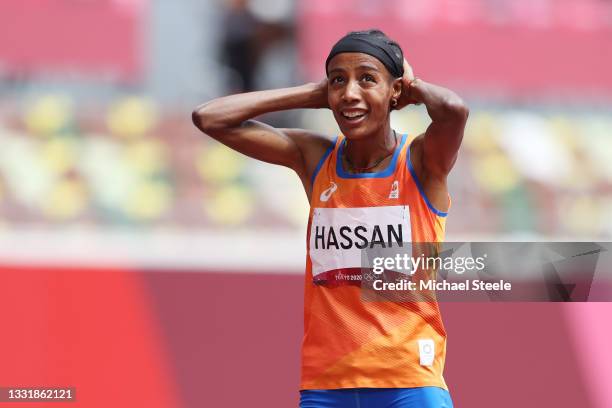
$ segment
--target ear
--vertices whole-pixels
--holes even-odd
[[[393,80],[392,85],[392,90],[393,88],[392,94],[392,98],[397,99],[399,99],[401,95],[402,89],[402,78],[397,78]]]

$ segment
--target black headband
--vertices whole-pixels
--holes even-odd
[[[363,34],[349,34],[338,41],[333,47],[326,61],[326,74],[330,60],[336,55],[340,53],[353,52],[364,53],[372,56],[378,59],[394,77],[398,78],[403,76],[403,59],[401,54],[399,54],[383,39],[371,36],[366,36]]]

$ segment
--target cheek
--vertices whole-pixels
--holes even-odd
[[[338,93],[331,90],[328,90],[328,102],[331,108],[334,109],[338,104],[340,100]]]
[[[369,100],[371,109],[376,116],[385,116],[388,112],[390,104],[389,100],[386,96],[382,96],[379,94],[372,95],[371,99]]]

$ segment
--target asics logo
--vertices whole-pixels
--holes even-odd
[[[389,195],[389,199],[397,199],[399,196],[399,183],[398,181],[394,181],[392,184],[392,187]]]
[[[322,192],[320,196],[320,200],[324,202],[328,201],[332,194],[336,191],[338,187],[337,187],[336,183],[332,182],[331,181],[331,186]]]

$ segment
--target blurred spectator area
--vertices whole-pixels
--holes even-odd
[[[21,227],[30,225],[159,226],[194,228],[258,228],[296,230],[306,223],[307,201],[298,178],[290,170],[257,162],[234,152],[199,133],[188,121],[188,112],[178,116],[159,111],[154,102],[140,97],[127,97],[93,110],[78,107],[66,95],[42,95],[16,104],[3,102],[0,120],[0,226]],[[449,181],[453,202],[448,226],[450,235],[532,233],[555,236],[610,237],[612,229],[612,116],[605,112],[476,107],[472,111],[459,160]],[[423,107],[414,107],[393,115],[393,127],[415,135],[425,130],[429,120]],[[330,111],[306,110],[297,115],[295,125],[314,128],[333,137],[338,132]]]
[[[496,99],[546,97],[584,100],[609,99],[612,89],[612,2],[605,0],[391,0],[380,2],[368,0],[186,0],[179,2],[155,0],[3,0],[0,4],[0,81],[24,82],[63,78],[139,87],[171,107],[177,98],[187,105],[201,98],[236,90],[287,84],[305,78],[318,81],[324,74],[323,63],[328,51],[338,37],[351,30],[378,27],[400,41],[417,74],[453,87],[471,96],[485,96]],[[287,42],[298,45],[299,64],[295,64],[292,47]],[[297,36],[293,38],[293,23]]]
[[[531,0],[527,1],[505,0],[394,0],[379,2],[364,0],[311,0],[300,2],[299,20],[301,61],[305,74],[310,78],[318,78],[324,74],[321,64],[334,42],[342,35],[359,27],[380,27],[394,39],[398,39],[417,75],[451,86],[470,96],[486,96],[494,100],[523,99],[535,100],[562,98],[571,103],[583,100],[603,99],[609,101],[612,93],[612,29],[612,2],[605,0]]]
[[[101,79],[128,83],[139,81],[144,74],[143,49],[146,45],[144,29],[148,12],[149,0],[3,0],[0,4],[0,77],[10,80],[22,80],[38,76],[58,75],[96,76]]]
[[[381,2],[366,0],[224,0],[186,0],[178,2],[159,0],[2,0],[0,8],[0,231],[36,226],[135,227],[169,227],[187,230],[283,230],[303,233],[307,217],[307,201],[298,178],[289,170],[247,159],[200,134],[189,121],[192,108],[210,98],[240,90],[281,87],[323,78],[325,57],[336,39],[350,30],[379,27],[401,43],[418,76],[457,91],[473,107],[459,160],[448,182],[453,202],[447,227],[449,238],[510,234],[597,239],[612,236],[612,115],[609,108],[612,97],[612,1],[599,0],[392,0]],[[338,131],[330,111],[290,111],[261,118],[274,126],[311,128],[333,137]],[[395,129],[416,134],[424,131],[429,121],[423,106],[392,114]]]
[[[273,180],[267,176],[270,166],[259,165],[206,138],[195,129],[189,120],[191,112],[185,112],[182,117],[159,113],[152,101],[137,97],[127,97],[92,112],[81,112],[66,95],[45,95],[24,102],[22,109],[3,114],[0,123],[0,216],[3,224],[20,225],[31,223],[82,223],[100,225],[165,225],[186,227],[291,225],[303,222],[304,194],[299,191],[299,180],[287,171],[273,172]]]

